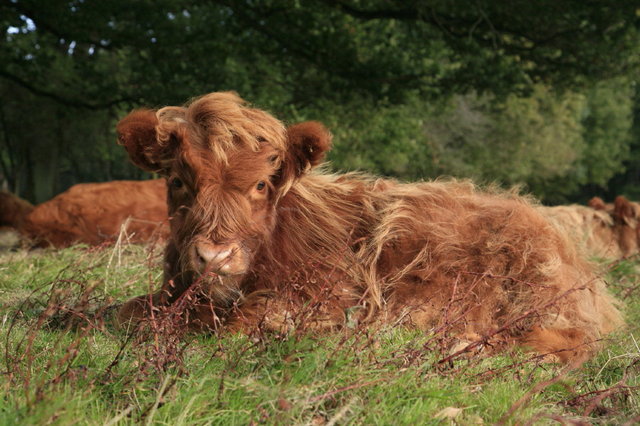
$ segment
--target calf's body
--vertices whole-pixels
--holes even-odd
[[[121,308],[118,318],[124,324],[147,317],[153,308],[175,304],[186,292],[197,288],[198,303],[183,314],[193,324],[208,328],[225,327],[250,331],[256,326],[281,331],[298,322],[325,330],[343,326],[348,319],[362,322],[383,321],[414,326],[429,332],[444,326],[462,334],[499,336],[505,342],[521,344],[542,353],[553,352],[560,358],[586,357],[597,346],[595,342],[621,324],[620,315],[603,283],[564,232],[551,225],[524,197],[495,190],[479,190],[469,182],[443,181],[404,184],[357,174],[335,175],[316,170],[330,146],[330,135],[320,123],[304,123],[285,129],[280,122],[265,112],[247,107],[234,93],[213,93],[197,99],[185,106],[133,112],[118,124],[119,139],[138,166],[167,176],[171,235],[165,254],[164,282],[158,293],[132,299]]]

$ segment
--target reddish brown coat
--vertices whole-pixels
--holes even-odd
[[[165,237],[167,233],[166,185],[163,178],[149,181],[115,181],[103,183],[89,183],[75,185],[52,199],[35,207],[32,212],[27,215],[21,228],[21,232],[33,241],[36,245],[43,246],[65,247],[74,243],[83,243],[95,245],[108,241],[116,241],[122,232],[124,237],[133,242],[147,241],[155,237]]]
[[[331,144],[331,134],[319,123],[303,123],[287,128],[266,112],[250,108],[234,93],[212,93],[183,106],[133,112],[118,124],[119,139],[138,166],[164,174],[168,180],[171,235],[166,251],[164,281],[159,292],[128,301],[119,312],[120,323],[148,316],[151,305],[172,305],[195,283],[201,290],[202,304],[185,313],[193,322],[215,329],[221,322],[229,328],[249,331],[258,326],[280,331],[302,321],[323,330],[343,326],[350,311],[350,320],[402,323],[430,331],[447,324],[459,334],[487,336],[496,333],[505,341],[522,344],[541,352],[555,352],[559,358],[585,357],[596,346],[594,342],[621,324],[620,315],[603,282],[576,249],[566,233],[551,225],[524,197],[497,190],[480,190],[469,182],[441,181],[405,184],[356,174],[331,175],[317,168]]]

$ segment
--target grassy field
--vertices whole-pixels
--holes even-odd
[[[59,251],[13,252],[0,255],[0,297],[2,366],[0,424],[300,424],[323,425],[346,424],[504,424],[634,424],[640,422],[640,348],[635,338],[640,339],[640,262],[626,261],[604,266],[609,284],[624,301],[628,328],[607,340],[600,355],[579,369],[572,371],[520,352],[490,357],[461,357],[440,363],[450,352],[448,337],[395,328],[382,329],[350,328],[328,336],[297,332],[287,336],[263,336],[258,339],[235,335],[209,336],[184,334],[168,326],[130,337],[110,324],[115,304],[154,287],[161,277],[161,249],[131,245],[99,248],[75,247]]]

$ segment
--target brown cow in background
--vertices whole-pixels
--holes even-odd
[[[626,257],[636,254],[640,252],[640,204],[636,202],[632,202],[623,196],[617,196],[613,203],[605,203],[598,197],[594,197],[589,201],[589,205],[596,210],[605,212],[612,217],[618,230],[616,234],[620,248],[621,254]]]
[[[613,204],[606,204],[596,197],[589,202],[589,207],[578,205],[543,207],[539,207],[541,213],[557,226],[564,230],[570,236],[584,249],[588,255],[597,258],[613,260],[631,256],[638,253],[639,249],[638,236],[638,220],[640,208],[636,203],[629,202],[625,197],[619,196]]]
[[[4,191],[0,191],[0,249],[10,249],[19,246],[22,238],[19,229],[22,228],[25,218],[35,207],[27,201],[22,199],[11,193]]]
[[[629,201],[625,196],[618,196],[613,203],[606,203],[599,197],[592,198],[588,203],[589,207],[573,205],[569,206],[541,207],[542,212],[554,222],[565,230],[584,247],[589,255],[606,259],[620,259],[640,253],[640,204]]]
[[[128,240],[132,242],[143,242],[155,238],[165,238],[168,232],[167,225],[166,184],[163,178],[149,181],[115,181],[103,183],[88,183],[75,185],[52,199],[35,207],[23,220],[19,229],[22,234],[31,240],[32,245],[62,247],[77,243],[96,245],[108,241],[116,241],[123,230]]]
[[[0,227],[5,227],[20,228],[22,225],[26,216],[34,209],[33,205],[27,201],[22,199],[11,193],[4,191],[0,191]]]
[[[122,326],[144,318],[159,306],[181,306],[185,292],[196,291],[198,303],[183,313],[191,325],[215,329],[221,324],[232,330],[251,331],[259,326],[266,330],[286,331],[298,320],[322,330],[344,326],[349,312],[361,322],[384,321],[415,326],[428,332],[448,323],[458,333],[474,337],[498,335],[506,343],[517,343],[542,353],[553,352],[561,359],[584,358],[592,353],[598,340],[621,324],[621,317],[604,284],[566,235],[548,222],[525,198],[496,190],[481,191],[469,182],[445,181],[406,184],[354,174],[335,175],[316,170],[331,145],[331,135],[320,123],[308,122],[288,127],[264,111],[247,107],[235,93],[211,93],[180,107],[134,111],[118,124],[119,139],[135,164],[144,169],[161,173],[167,178],[171,234],[165,255],[164,281],[159,292],[129,300],[117,315]]]

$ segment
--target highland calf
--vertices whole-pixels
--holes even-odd
[[[559,359],[584,359],[595,350],[597,341],[621,324],[621,316],[604,284],[566,236],[544,218],[525,197],[496,190],[480,191],[469,182],[441,181],[406,184],[357,174],[331,174],[317,170],[331,144],[331,134],[317,121],[287,127],[266,112],[248,107],[235,93],[212,93],[194,100],[185,106],[133,111],[118,124],[119,141],[139,167],[162,174],[167,179],[171,235],[165,253],[164,280],[159,292],[130,300],[121,307],[117,317],[122,326],[144,319],[161,306],[177,306],[187,293],[198,301],[182,314],[192,326],[214,329],[219,327],[250,332],[255,328],[286,332],[304,315],[305,323],[320,329],[335,329],[355,320],[363,323],[386,321],[432,331],[446,323],[459,335],[499,337],[501,342],[520,345],[542,353],[555,353]]]

